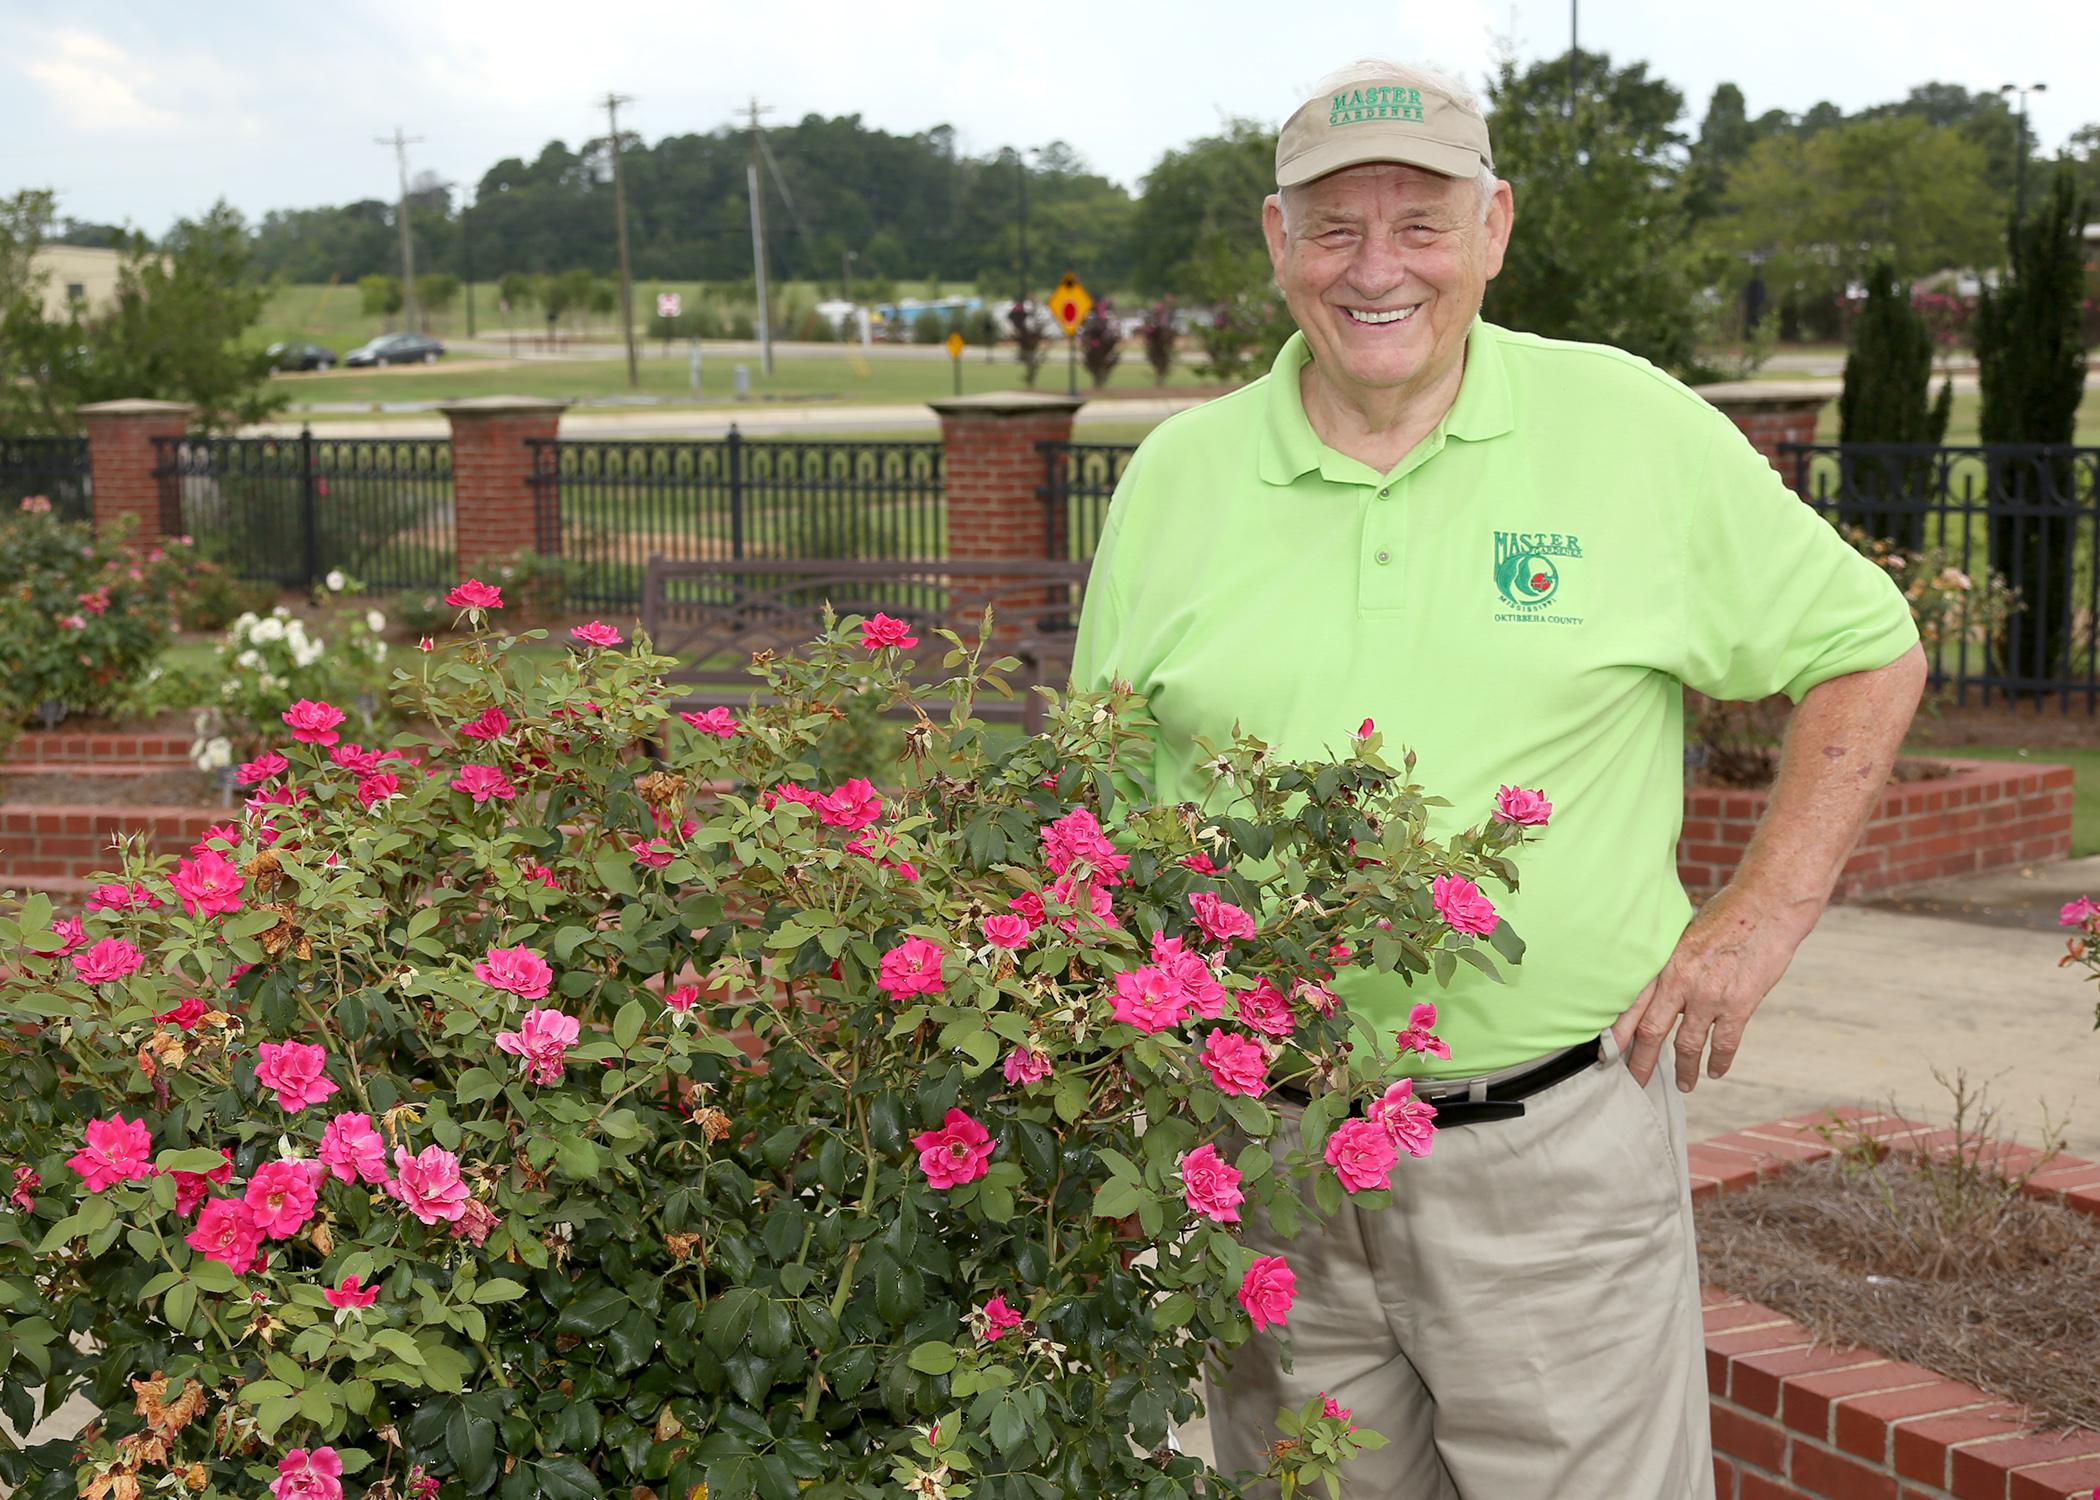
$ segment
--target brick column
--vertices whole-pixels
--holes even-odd
[[[558,500],[551,486],[544,497],[545,515],[529,480],[534,462],[526,439],[557,439],[566,402],[526,397],[494,396],[454,402],[441,407],[451,423],[457,571],[462,580],[494,561],[525,548],[557,556],[561,547]]]
[[[1754,446],[1792,486],[1796,465],[1780,453],[1781,443],[1813,443],[1820,412],[1836,395],[1824,385],[1811,382],[1765,382],[1743,381],[1695,387],[1695,392],[1729,416]]]
[[[157,478],[154,439],[183,436],[195,411],[185,403],[143,399],[129,399],[90,404],[78,408],[88,438],[94,524],[99,532],[108,529],[122,516],[136,521],[132,540],[140,544],[183,532],[179,480]]]
[[[1043,560],[1049,556],[1046,512],[1039,492],[1045,470],[1038,442],[1070,440],[1074,416],[1085,399],[1037,392],[1007,392],[971,395],[928,403],[941,418],[949,557],[956,560]]]

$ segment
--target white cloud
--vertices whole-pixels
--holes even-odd
[[[17,66],[43,90],[49,103],[69,129],[102,134],[118,134],[171,129],[180,124],[178,115],[143,98],[135,85],[151,86],[155,76],[146,64],[104,38],[87,31],[69,28],[52,33],[46,40],[46,54],[26,59]]]

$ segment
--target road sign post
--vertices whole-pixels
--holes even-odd
[[[1077,331],[1093,307],[1093,299],[1074,274],[1068,271],[1051,295],[1050,306],[1054,317],[1063,329],[1068,341],[1068,395],[1077,396]]]
[[[954,378],[954,394],[958,396],[962,395],[962,356],[966,347],[966,342],[960,331],[951,331],[945,341],[945,347],[950,355]]]

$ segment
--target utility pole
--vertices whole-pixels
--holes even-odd
[[[857,252],[849,249],[842,251],[843,300],[850,303],[852,299],[852,263],[857,257]]]
[[[1568,98],[1569,115],[1572,120],[1576,112],[1576,100],[1578,87],[1579,29],[1579,0],[1570,0],[1571,41],[1569,59]]]
[[[2025,222],[2025,182],[2028,151],[2028,119],[2027,102],[2029,94],[2047,91],[2047,83],[2038,82],[2024,87],[2009,83],[2000,86],[2000,94],[2017,94],[2019,99],[2016,168],[2016,223]]]
[[[630,389],[639,389],[637,357],[633,318],[633,306],[627,213],[625,207],[621,149],[617,112],[619,104],[632,102],[629,97],[608,92],[603,101],[608,113],[610,146],[614,180],[620,275],[620,300]]]
[[[465,277],[466,317],[467,338],[474,338],[476,334],[473,270],[470,229],[471,201],[463,199],[461,211],[461,235]]]
[[[412,240],[409,218],[408,182],[406,170],[406,145],[422,143],[423,138],[406,138],[398,124],[392,138],[375,138],[375,144],[391,146],[396,150],[399,185],[397,216],[400,232],[404,305],[407,329],[415,330],[419,323],[418,307],[416,294]]]
[[[769,378],[774,372],[763,214],[763,175],[760,116],[768,111],[753,97],[748,105],[751,136],[751,159],[747,172],[752,228],[757,304],[757,320],[761,349],[762,372]]]

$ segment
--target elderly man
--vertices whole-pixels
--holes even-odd
[[[1494,177],[1486,122],[1463,87],[1425,70],[1369,61],[1338,73],[1284,125],[1263,221],[1276,278],[1298,327],[1265,379],[1162,424],[1134,455],[1110,510],[1087,597],[1074,680],[1088,687],[1126,679],[1148,696],[1160,727],[1154,766],[1161,796],[1202,800],[1210,790],[1197,740],[1225,741],[1237,723],[1293,758],[1333,753],[1364,718],[1416,752],[1422,782],[1452,802],[1440,835],[1482,820],[1502,783],[1546,791],[1551,833],[1521,856],[1522,891],[1497,900],[1530,949],[1499,986],[1462,966],[1449,990],[1428,995],[1361,970],[1342,988],[1351,1006],[1385,1034],[1408,1028],[1411,1004],[1437,1000],[1441,1048],[1406,1052],[1444,1117],[1429,1158],[1404,1164],[1387,1210],[1343,1213],[1287,1242],[1250,1223],[1247,1241],[1295,1268],[1288,1372],[1269,1337],[1243,1345],[1209,1405],[1221,1469],[1261,1468],[1277,1410],[1327,1392],[1391,1442],[1352,1465],[1348,1493],[1385,1500],[1679,1500],[1713,1494],[1681,1092],[1728,1071],[1750,1018],[1818,917],[1916,708],[1926,670],[1908,607],[1887,578],[1790,493],[1727,419],[1673,380],[1620,351],[1504,331],[1477,317],[1514,228],[1512,192]],[[1695,914],[1674,873],[1682,806],[1682,685],[1727,700],[1786,693],[1796,704],[1771,809],[1736,879]]]

